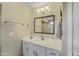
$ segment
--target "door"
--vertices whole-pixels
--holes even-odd
[[[35,45],[36,56],[45,56],[45,48],[41,46]]]
[[[74,15],[73,20],[73,29],[74,27],[73,32],[74,32],[73,35],[73,51],[74,55],[78,55],[79,57],[79,2],[75,2],[74,4],[73,2],[73,17]]]

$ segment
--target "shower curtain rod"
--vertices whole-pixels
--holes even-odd
[[[23,23],[19,23],[10,21],[6,21],[3,23],[12,23],[24,25]]]

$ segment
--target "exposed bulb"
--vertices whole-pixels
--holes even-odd
[[[49,11],[49,6],[47,6],[45,7],[46,11]]]
[[[41,8],[41,11],[44,11],[44,8]]]
[[[48,10],[50,8],[47,6],[44,8]]]
[[[38,10],[37,8],[37,12],[40,12],[39,8]]]

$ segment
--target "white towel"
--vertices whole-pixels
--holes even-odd
[[[62,23],[60,22],[57,28],[57,34],[56,34],[58,38],[60,38],[61,40],[62,34]]]

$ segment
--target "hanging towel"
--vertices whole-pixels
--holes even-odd
[[[62,22],[60,22],[57,27],[57,37],[61,39],[62,35]]]

